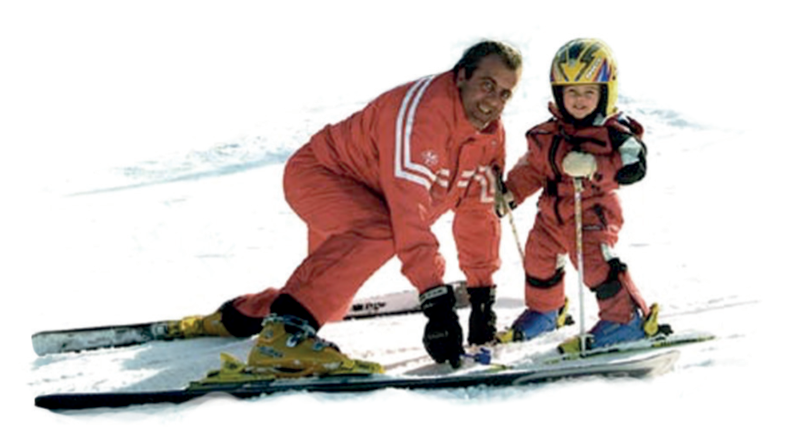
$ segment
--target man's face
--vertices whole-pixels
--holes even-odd
[[[517,84],[521,75],[521,69],[513,70],[508,68],[499,56],[493,54],[483,58],[474,72],[468,80],[464,68],[459,71],[456,81],[461,94],[462,104],[468,119],[478,131],[483,129],[493,121],[499,119],[507,101],[511,98],[513,90]]]
[[[565,86],[563,90],[563,99],[564,107],[569,114],[575,119],[580,120],[586,117],[597,109],[600,99],[601,94],[599,85],[595,84],[589,84],[587,85],[577,85]]]

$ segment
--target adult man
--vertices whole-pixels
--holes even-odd
[[[182,326],[203,333],[246,336],[261,332],[247,360],[250,367],[290,376],[376,368],[380,366],[351,360],[334,346],[317,338],[316,332],[324,323],[342,318],[360,286],[395,254],[399,257],[404,274],[419,291],[422,309],[428,318],[423,341],[428,352],[438,363],[447,361],[456,366],[463,351],[463,334],[454,309],[455,297],[452,288],[443,282],[445,263],[430,225],[446,211],[454,210],[453,232],[472,304],[469,341],[480,344],[494,338],[494,284],[491,276],[499,267],[499,221],[494,212],[493,169],[504,167],[505,135],[500,116],[521,75],[521,56],[516,50],[501,42],[483,41],[469,48],[452,70],[399,86],[385,93],[342,122],[325,127],[291,157],[285,168],[284,188],[287,201],[309,227],[309,254],[283,287],[232,299],[211,316],[185,319]]]

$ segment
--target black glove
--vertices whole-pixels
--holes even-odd
[[[426,290],[420,296],[421,309],[429,320],[425,327],[423,339],[424,347],[431,357],[438,363],[448,362],[455,368],[459,366],[461,361],[461,356],[464,352],[463,343],[463,334],[458,317],[454,309],[456,301],[453,288],[449,285],[443,285]]]
[[[481,345],[494,340],[496,333],[496,315],[492,308],[495,301],[496,286],[488,286],[484,287],[476,287],[467,289],[470,298],[471,310],[469,321],[469,325],[468,344]]]

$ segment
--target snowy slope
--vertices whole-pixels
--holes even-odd
[[[576,2],[571,10],[522,2],[464,2],[446,7],[411,1],[394,4],[395,16],[356,1],[273,7],[252,3],[140,2],[126,7],[79,1],[68,5],[0,6],[0,46],[12,69],[2,75],[2,145],[9,160],[0,167],[4,213],[2,226],[3,292],[7,306],[5,349],[12,397],[1,402],[14,436],[73,445],[140,445],[144,442],[314,444],[388,443],[401,445],[543,443],[621,445],[690,443],[786,445],[792,421],[783,406],[797,401],[797,384],[788,370],[789,333],[799,300],[793,283],[797,237],[791,225],[796,142],[785,136],[792,122],[776,113],[797,98],[792,90],[763,87],[764,60],[783,60],[780,42],[795,36],[785,12],[768,1],[718,11],[680,0],[643,10],[620,2],[604,2],[607,9],[594,14],[596,2]],[[615,49],[621,68],[621,106],[646,126],[650,169],[646,180],[622,191],[627,220],[618,249],[648,301],[662,304],[664,320],[675,327],[708,330],[720,336],[717,342],[684,353],[674,373],[648,380],[588,379],[514,389],[413,392],[393,390],[354,396],[297,393],[242,402],[221,398],[183,405],[58,415],[32,407],[34,396],[41,393],[121,389],[155,389],[179,386],[217,366],[219,351],[246,356],[248,341],[203,340],[35,358],[28,337],[39,330],[145,321],[208,312],[230,297],[281,284],[304,256],[305,230],[281,197],[282,161],[323,124],[343,118],[385,89],[422,75],[449,69],[465,47],[484,36],[508,40],[521,48],[526,59],[524,78],[505,115],[512,163],[525,151],[523,131],[546,118],[548,63],[557,47],[573,37],[600,36]],[[330,324],[320,333],[354,356],[387,362],[423,354],[421,315]],[[506,222],[502,270],[498,273],[500,325],[508,324],[522,310],[523,270]],[[393,260],[363,287],[361,297],[409,288]],[[435,227],[449,261],[448,279],[459,279],[447,216]],[[523,237],[533,223],[533,199],[514,214]],[[575,273],[569,271],[568,294],[577,297]],[[597,306],[588,300],[588,324],[593,323]]]

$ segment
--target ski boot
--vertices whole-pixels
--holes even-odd
[[[206,316],[200,315],[189,316],[182,319],[168,322],[167,330],[168,334],[171,338],[194,338],[208,336],[231,337],[231,335],[222,323],[220,310]]]
[[[641,313],[637,308],[631,321],[626,324],[617,323],[605,320],[601,320],[591,329],[587,335],[584,347],[589,350],[603,348],[617,344],[641,340],[661,334],[667,335],[673,331],[668,325],[658,325],[659,306],[655,302],[651,307],[649,314],[646,318],[642,318]],[[580,335],[570,339],[559,345],[559,351],[563,353],[581,353]]]
[[[216,311],[209,315],[199,315],[189,316],[182,319],[168,322],[167,331],[170,338],[192,338],[208,336],[227,337],[238,337],[243,338],[252,336],[260,332],[263,318],[247,316],[238,311],[233,304],[234,299],[225,303]]]
[[[384,372],[382,366],[376,363],[351,359],[341,352],[337,346],[318,337],[314,328],[304,320],[296,317],[272,315],[265,319],[263,328],[249,354],[247,365],[248,371],[263,375],[266,374],[281,378],[334,375],[365,375]]]
[[[253,348],[246,363],[229,354],[221,353],[221,369],[209,371],[204,379],[190,383],[189,390],[201,390],[211,387],[275,380],[281,378],[298,378],[312,376],[355,375],[367,375],[384,372],[382,366],[376,363],[350,359],[339,351],[336,346],[316,336],[316,331],[303,319],[291,316],[271,315],[265,319],[263,328]]]
[[[500,343],[508,343],[529,340],[543,333],[555,330],[569,324],[573,324],[573,319],[568,313],[568,298],[560,309],[543,313],[528,309],[524,310],[522,314],[515,320],[510,329],[497,333],[496,341]]]

